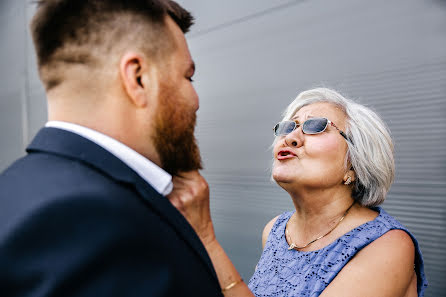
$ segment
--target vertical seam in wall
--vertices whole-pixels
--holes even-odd
[[[23,36],[24,46],[23,50],[24,60],[23,58],[24,64],[22,69],[23,79],[21,96],[22,114],[21,112],[22,118],[22,148],[25,149],[29,141],[29,90],[28,92],[29,84],[29,80],[27,68],[28,68],[28,58],[27,54],[28,50],[27,25],[27,1],[23,1],[23,15],[24,29]]]

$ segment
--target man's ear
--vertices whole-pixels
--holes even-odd
[[[148,65],[145,57],[140,54],[132,52],[126,52],[121,58],[119,66],[120,66],[120,75],[123,86],[125,91],[132,102],[132,103],[138,107],[145,107],[148,102],[147,97],[149,85],[149,80],[147,79],[148,71]]]

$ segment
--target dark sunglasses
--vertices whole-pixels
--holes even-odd
[[[337,129],[342,136],[348,141],[350,141],[346,134],[342,131],[332,122],[326,118],[311,118],[306,120],[303,124],[300,124],[295,121],[291,120],[283,121],[275,125],[273,129],[275,136],[281,136],[286,135],[292,132],[300,126],[302,126],[302,132],[306,134],[317,134],[321,133],[325,131],[328,125],[330,125]]]

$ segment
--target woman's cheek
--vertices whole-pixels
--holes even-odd
[[[342,154],[342,151],[346,148],[340,143],[335,138],[330,136],[331,137],[326,137],[318,139],[312,139],[306,143],[306,150],[307,154],[316,155],[333,155]]]

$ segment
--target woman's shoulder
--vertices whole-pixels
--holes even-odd
[[[272,228],[279,217],[281,215],[277,215],[277,216],[270,220],[265,226],[262,233],[262,248],[264,248],[267,240]]]
[[[394,217],[388,213],[381,207],[375,207],[373,209],[379,212],[379,216],[376,218],[376,222],[389,229],[389,230],[398,229],[404,230],[409,233],[406,227],[399,221]]]
[[[372,242],[361,251],[364,254],[371,254],[390,257],[397,258],[411,259],[410,262],[414,262],[415,248],[414,243],[411,237],[406,230],[398,229],[391,229]]]
[[[379,245],[379,239],[383,240],[383,241],[395,239],[396,240],[404,240],[408,241],[411,245],[417,247],[417,243],[415,238],[413,235],[403,224],[380,207],[376,207],[371,210],[378,212],[378,216],[372,220],[369,221],[354,229],[355,235],[364,237],[368,240],[370,244],[373,243]],[[378,241],[378,243],[374,242]]]
[[[396,219],[390,215],[383,209],[380,207],[374,207],[370,209],[362,206],[361,212],[357,216],[352,222],[352,230],[348,234],[355,235],[356,238],[364,238],[364,240],[369,241],[366,244],[370,243],[374,241],[393,230],[403,232],[410,237],[413,237],[411,233],[407,229],[407,228]],[[399,232],[392,232],[389,234],[396,233],[401,233]]]
[[[348,296],[373,296],[370,293],[377,295],[396,296],[403,296],[409,287],[414,274],[414,255],[415,248],[411,238],[405,231],[398,229],[392,229],[365,247],[355,255],[339,273],[325,291],[323,296],[335,296],[344,290],[346,285],[349,285],[350,289]],[[374,284],[375,289],[371,290],[369,286],[372,279]],[[355,282],[351,282],[352,278]]]
[[[414,267],[418,280],[418,292],[421,297],[427,285],[427,281],[425,277],[423,260],[418,243],[413,234],[400,222],[380,207],[371,208],[379,213],[376,218],[352,230],[351,244],[355,246],[357,253],[344,269],[345,273],[351,269],[354,276],[357,267],[375,272],[383,278],[383,283],[388,277],[392,277],[385,272],[387,270],[403,275],[411,271],[404,279],[413,278]]]
[[[262,234],[262,248],[264,248],[267,241],[268,237],[271,232],[273,228],[273,227],[277,227],[278,224],[283,221],[289,219],[290,215],[291,217],[292,212],[285,212],[276,216],[267,223],[264,228]]]

